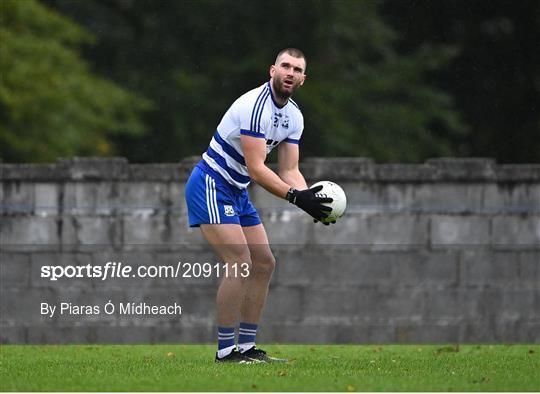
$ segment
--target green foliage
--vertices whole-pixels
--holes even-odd
[[[301,48],[308,56],[308,80],[295,98],[304,113],[306,128],[301,147],[303,156],[370,156],[379,161],[421,161],[428,157],[451,154],[466,128],[460,120],[450,97],[430,82],[430,75],[438,71],[456,52],[455,48],[426,46],[407,54],[398,54],[395,48],[396,33],[379,16],[379,2],[367,1],[277,0],[273,2],[206,0],[197,1],[125,2],[120,0],[73,2],[62,0],[46,0],[92,30],[99,40],[86,54],[99,72],[129,88],[136,88],[157,104],[157,110],[146,118],[152,133],[146,136],[116,138],[123,154],[133,161],[175,161],[185,156],[201,154],[205,149],[222,115],[239,95],[258,86],[268,79],[268,68],[279,50],[291,46]]]
[[[449,155],[490,156],[502,162],[534,162],[540,160],[540,130],[538,70],[539,2],[526,0],[516,4],[502,0],[494,0],[488,9],[481,1],[451,0],[436,4],[429,0],[378,1],[366,0],[277,0],[270,2],[246,0],[127,1],[121,0],[40,0],[83,25],[85,30],[33,1],[0,1],[0,156],[7,161],[50,160],[59,155],[120,154],[134,161],[172,161],[204,151],[224,111],[239,95],[269,79],[267,70],[278,50],[289,46],[300,47],[308,56],[308,81],[295,98],[305,114],[306,128],[301,147],[303,156],[369,156],[380,162],[397,161],[418,162],[433,156]],[[156,106],[141,119],[139,115],[150,99]],[[76,51],[79,47],[91,66],[91,71]],[[95,73],[128,89],[121,91]],[[147,101],[126,91],[138,91]]]
[[[60,156],[83,155],[107,155],[115,152],[109,141],[111,135],[122,134],[140,135],[146,130],[138,114],[149,107],[149,102],[93,74],[77,52],[77,47],[85,43],[90,43],[94,40],[90,34],[64,17],[32,0],[2,0],[0,8],[0,157],[5,161],[51,161]]]
[[[461,49],[453,60],[442,67],[430,80],[454,97],[457,109],[469,126],[470,132],[461,138],[459,154],[485,157],[495,157],[500,163],[540,162],[540,66],[540,52],[537,47],[540,40],[540,2],[536,0],[523,0],[515,3],[504,0],[491,0],[488,8],[483,0],[448,0],[440,2],[429,0],[407,0],[397,1],[385,0],[381,9],[386,21],[400,34],[396,43],[401,53],[407,53],[430,42],[435,45],[452,45]]]
[[[454,48],[425,46],[405,56],[397,54],[393,46],[395,34],[377,15],[377,3],[368,1],[353,2],[332,2],[325,7],[326,23],[321,26],[317,39],[318,47],[318,59],[312,62],[312,74],[316,75],[299,95],[299,99],[312,115],[306,119],[307,129],[317,135],[317,140],[305,139],[306,148],[314,155],[365,156],[373,157],[380,161],[420,161],[428,157],[452,154],[454,140],[466,132],[466,128],[455,111],[450,96],[428,83],[427,78],[430,73],[445,65],[457,52]]]

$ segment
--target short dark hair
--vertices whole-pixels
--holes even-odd
[[[296,58],[303,58],[307,67],[307,59],[304,53],[300,50],[296,48],[287,48],[282,50],[277,54],[276,59],[276,63],[280,56],[285,53]]]

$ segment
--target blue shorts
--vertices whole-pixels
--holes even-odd
[[[201,224],[238,224],[244,227],[257,225],[261,223],[259,216],[255,208],[249,199],[248,190],[241,190],[230,184],[216,172],[211,169],[204,161],[200,161],[193,170],[186,184],[185,193],[185,197],[187,205],[189,222],[190,227],[197,227]]]

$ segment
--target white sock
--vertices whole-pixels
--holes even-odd
[[[256,345],[255,342],[247,342],[249,343],[238,344],[238,348],[240,352],[240,353],[244,353],[246,351],[250,349]]]
[[[217,354],[218,358],[222,358],[228,356],[235,348],[234,344],[233,346],[231,346],[218,350]]]

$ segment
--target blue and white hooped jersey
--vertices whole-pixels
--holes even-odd
[[[245,189],[250,183],[250,179],[242,151],[240,138],[241,134],[265,139],[268,153],[281,142],[298,144],[302,134],[304,126],[303,116],[297,104],[290,98],[284,107],[278,106],[273,97],[269,81],[261,86],[246,93],[237,99],[227,111],[220,122],[207,150],[203,155],[203,159],[213,170],[217,172],[230,184],[240,189]]]

